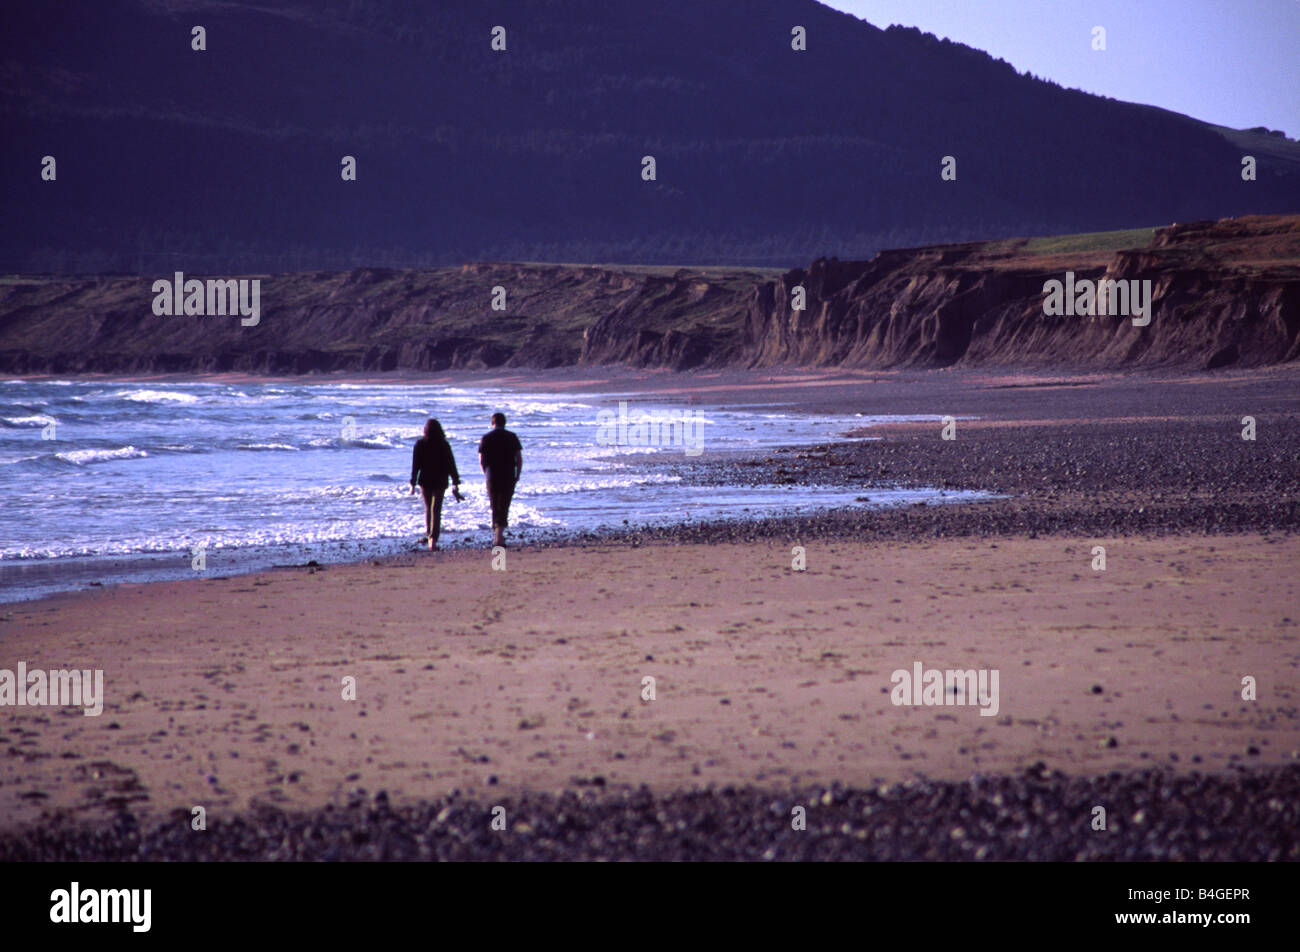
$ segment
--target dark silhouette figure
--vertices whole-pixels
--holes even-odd
[[[453,494],[458,502],[462,499],[459,490],[460,479],[454,455],[438,419],[429,419],[425,425],[424,436],[416,442],[413,450],[411,476],[411,494],[414,494],[416,485],[420,487],[425,511],[428,546],[430,550],[436,550],[441,526],[441,514],[444,497],[450,479],[453,485]]]
[[[515,433],[505,429],[506,416],[499,412],[493,414],[491,418],[493,429],[482,437],[479,447],[480,466],[485,475],[493,520],[494,546],[505,546],[504,534],[508,523],[508,511],[518,479],[522,471],[522,450],[520,442]]]

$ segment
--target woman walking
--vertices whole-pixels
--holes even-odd
[[[437,541],[440,535],[442,506],[449,479],[452,483],[454,499],[462,501],[458,486],[460,481],[454,455],[438,419],[429,419],[425,425],[424,436],[416,442],[413,452],[410,485],[410,493],[414,494],[416,486],[420,487],[425,511],[428,548],[433,551],[438,549]]]

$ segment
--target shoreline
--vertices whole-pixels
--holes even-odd
[[[688,399],[701,381],[724,377],[728,401],[743,406],[770,406],[772,395],[791,413],[815,414],[824,409],[870,415],[949,412],[960,418],[957,441],[940,443],[937,424],[890,424],[843,432],[843,440],[752,451],[712,451],[688,463],[670,453],[621,459],[625,466],[670,474],[699,489],[726,485],[789,489],[796,510],[803,486],[859,490],[864,500],[880,489],[974,491],[1005,497],[939,506],[830,508],[811,513],[587,530],[534,528],[515,538],[515,545],[534,547],[612,542],[752,540],[789,536],[894,539],[1084,533],[1141,534],[1300,531],[1300,465],[1289,447],[1300,445],[1300,416],[1293,399],[1300,385],[1300,367],[1197,375],[1095,374],[1027,378],[979,373],[868,375],[869,384],[853,374],[805,372],[779,378],[760,371],[737,375],[626,371],[616,385],[657,383],[645,396]],[[240,550],[222,571],[232,575],[310,564],[359,564],[411,555],[411,539],[387,537]],[[0,563],[0,575],[70,577],[83,587],[138,583],[124,574],[170,557],[163,552]],[[1249,410],[1269,428],[1249,448],[1256,460],[1267,446],[1269,471],[1241,467],[1238,419]],[[554,388],[608,398],[609,376],[576,377],[568,370],[552,373]],[[505,384],[508,379],[461,373],[419,382]],[[475,536],[445,540],[448,551],[480,548]],[[173,579],[189,576],[188,557],[158,576]],[[113,380],[195,379],[181,374]],[[49,596],[40,594],[0,603],[12,606]],[[1184,456],[1190,446],[1204,458],[1189,465]],[[1151,387],[1163,382],[1160,404],[1153,405]],[[213,374],[212,380],[268,379]],[[881,438],[864,444],[850,441],[865,436]]]
[[[687,802],[705,824],[758,824],[758,815],[720,791],[871,790],[883,784],[972,784],[972,775],[1015,783],[1038,764],[1069,775],[1051,790],[1105,777],[1126,785],[1154,769],[1201,810],[1218,783],[1294,784],[1288,766],[1300,758],[1300,709],[1296,699],[1300,542],[1300,422],[1293,373],[1192,379],[1154,389],[1149,378],[1072,385],[969,387],[940,378],[849,388],[852,412],[936,412],[928,401],[945,392],[955,415],[978,415],[945,443],[935,427],[891,426],[882,441],[822,444],[692,465],[693,486],[749,480],[762,485],[926,485],[1006,493],[1006,499],[618,531],[508,549],[506,571],[495,571],[488,546],[226,576],[93,589],[0,606],[7,662],[105,669],[109,696],[102,716],[26,707],[0,730],[0,825],[9,851],[67,823],[138,830],[200,804],[214,821],[255,824],[259,802],[331,825],[359,789],[382,790],[398,811],[424,804],[518,802],[564,789],[631,799],[646,784],[655,814]],[[1001,670],[1002,708],[994,718],[968,708],[908,709],[889,704],[889,672],[916,663]],[[902,856],[917,843],[875,853],[855,836],[817,856]],[[1260,419],[1257,441],[1241,441],[1238,418],[1249,410]],[[188,855],[174,832],[150,839],[164,855]],[[817,387],[803,413],[847,403]],[[1258,679],[1259,701],[1237,698],[1245,674]],[[341,699],[339,678],[358,678],[358,701]],[[643,676],[658,677],[658,699],[641,700]],[[1219,858],[1261,858],[1254,848],[1214,853]],[[806,549],[806,570],[793,569],[793,546]],[[1109,565],[1097,571],[1094,547],[1104,546]],[[527,824],[545,829],[549,806]],[[270,818],[267,831],[299,822]],[[546,854],[501,846],[511,856]]]
[[[744,400],[745,393],[784,390],[814,393],[821,389],[875,384],[949,389],[954,385],[976,389],[1051,389],[1063,387],[1109,387],[1127,382],[1146,386],[1154,382],[1217,384],[1281,379],[1300,380],[1300,365],[1284,363],[1258,367],[1226,367],[1209,370],[1150,367],[1102,370],[1085,367],[1016,366],[913,368],[867,368],[808,365],[735,366],[679,370],[635,367],[621,364],[582,364],[550,368],[513,368],[434,371],[399,370],[363,373],[344,371],[291,374],[262,374],[235,372],[100,373],[90,372],[57,374],[13,373],[0,375],[0,380],[47,382],[63,380],[148,383],[181,382],[225,384],[252,383],[293,383],[301,385],[354,385],[505,386],[521,389],[574,390],[597,395],[635,385],[638,392],[723,393],[735,403],[763,403],[764,399]]]

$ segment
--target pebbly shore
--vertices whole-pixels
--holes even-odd
[[[1300,526],[1300,417],[1288,416],[1269,421],[1267,432],[1252,442],[1241,438],[1242,427],[1230,420],[1104,421],[1065,424],[957,426],[956,440],[941,440],[939,425],[905,428],[878,439],[785,449],[768,454],[672,464],[671,472],[699,485],[788,485],[793,506],[804,486],[860,487],[862,507],[747,521],[736,520],[619,530],[585,538],[590,541],[711,543],[779,539],[805,543],[820,540],[904,541],[963,536],[990,537],[1057,535],[1102,536],[1295,532]],[[987,491],[1003,497],[984,501],[882,508],[872,506],[872,492],[884,488],[922,488]],[[569,539],[542,544],[573,544]]]
[[[185,810],[146,824],[129,812],[94,826],[55,823],[0,837],[0,861],[762,861],[1300,861],[1300,765],[1178,775],[1159,769],[1074,778],[1038,764],[1015,776],[975,776],[963,782],[933,782],[919,778],[869,790],[832,786],[789,792],[730,787],[654,795],[646,789],[606,793],[602,777],[582,778],[561,794],[535,793],[493,802],[454,795],[409,806],[395,806],[386,794],[358,790],[343,804],[300,813],[264,806],[234,817],[211,816],[205,830],[195,831]]]

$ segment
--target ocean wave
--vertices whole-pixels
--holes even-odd
[[[113,397],[133,402],[150,403],[196,403],[200,400],[197,395],[173,391],[164,391],[143,389],[120,391],[112,394]]]
[[[34,415],[32,416],[8,417],[0,418],[0,423],[10,428],[29,427],[42,427],[50,423],[58,423],[57,419],[47,415]]]
[[[586,492],[592,491],[624,489],[644,485],[657,485],[667,483],[678,483],[682,481],[682,476],[656,476],[649,477],[597,479],[591,480],[579,480],[557,483],[552,482],[536,486],[521,485],[515,495],[532,497]]]
[[[287,392],[282,391],[271,393],[248,394],[240,392],[218,395],[212,402],[228,401],[233,405],[242,407],[249,404],[266,403],[283,403],[300,399],[299,395]]]
[[[308,447],[334,449],[355,448],[391,450],[408,446],[408,442],[402,440],[381,435],[359,435],[351,438],[335,437],[319,438],[308,441]],[[409,439],[413,442],[414,437]]]
[[[299,451],[298,447],[292,445],[280,443],[245,443],[235,447],[240,450],[255,451]]]
[[[146,457],[148,453],[133,446],[128,446],[110,450],[98,449],[75,450],[56,454],[56,458],[78,466],[115,460]]]
[[[402,480],[402,485],[396,489],[392,486],[382,488],[370,486],[354,486],[356,485],[310,487],[293,491],[284,498],[291,500],[300,500],[306,498],[325,498],[337,500],[349,500],[358,502],[378,500],[388,500],[407,494],[406,482]],[[398,482],[395,478],[392,482]]]
[[[554,402],[530,401],[513,401],[508,398],[503,398],[499,403],[504,406],[509,420],[509,413],[520,414],[538,413],[543,414],[556,412],[560,410],[580,410],[595,409],[591,404],[559,401]]]
[[[346,446],[353,446],[371,449],[392,449],[401,448],[404,444],[401,440],[381,436],[366,436],[343,440],[342,444]]]
[[[662,452],[675,452],[681,455],[684,451],[684,446],[680,445],[654,446],[633,446],[613,444],[592,444],[590,448],[592,452],[601,455],[639,455],[654,454]]]

